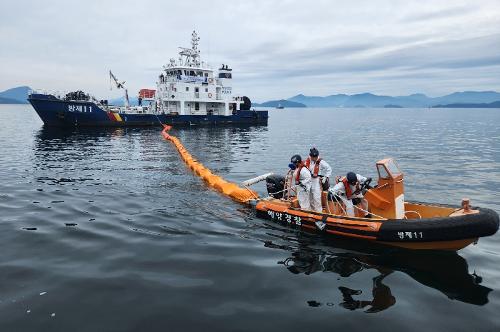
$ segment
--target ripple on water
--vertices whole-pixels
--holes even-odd
[[[0,121],[8,126],[0,132],[0,164],[3,174],[0,186],[0,240],[3,246],[0,261],[0,329],[7,331],[72,329],[116,331],[181,329],[246,330],[328,330],[332,328],[356,330],[368,326],[373,330],[400,329],[419,331],[423,326],[432,330],[493,330],[499,323],[500,296],[498,234],[458,253],[418,253],[378,247],[361,242],[319,237],[256,218],[251,210],[225,198],[207,187],[184,166],[174,148],[159,135],[158,128],[77,130],[54,130],[43,128],[32,110],[0,107]],[[262,173],[286,171],[290,155],[307,152],[314,144],[338,175],[351,170],[375,177],[374,161],[389,156],[396,158],[405,173],[406,197],[421,201],[456,203],[466,195],[476,204],[500,211],[498,189],[500,182],[500,147],[498,129],[500,114],[494,110],[451,110],[301,109],[283,112],[272,112],[268,127],[174,129],[174,133],[197,159],[229,180],[239,182]],[[312,112],[323,121],[308,121]],[[260,193],[265,191],[263,183],[254,186]],[[13,117],[20,121],[1,121]]]

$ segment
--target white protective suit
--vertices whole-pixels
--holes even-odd
[[[366,200],[364,200],[362,193],[354,194],[358,188],[355,186],[349,184],[351,191],[353,194],[350,199],[347,199],[344,184],[341,180],[334,187],[329,190],[331,193],[340,197],[345,205],[347,215],[352,217],[355,216],[354,211],[354,207],[352,202],[352,198],[361,198],[363,203],[363,209],[368,211],[368,205]],[[359,185],[368,179],[360,175],[356,174]]]
[[[294,181],[296,180],[297,173],[300,169],[299,184],[294,183],[296,190],[297,198],[301,209],[311,210],[310,198],[311,184],[311,175],[308,169],[304,166],[302,168],[298,168],[294,171],[293,176]]]
[[[322,188],[321,181],[326,181],[326,178],[330,178],[332,173],[332,169],[328,163],[323,160],[320,160],[318,173],[318,177],[314,177],[314,170],[316,163],[312,160],[310,160],[309,170],[312,176],[311,181],[311,186],[310,197],[311,207],[313,211],[322,212],[322,208],[321,199]]]

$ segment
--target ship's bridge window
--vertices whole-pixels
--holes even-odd
[[[219,73],[219,78],[223,78],[230,79],[232,78],[232,74],[230,73]]]
[[[204,74],[204,77],[208,77],[208,73],[206,71]]]
[[[189,91],[189,87],[186,87],[186,91]]]

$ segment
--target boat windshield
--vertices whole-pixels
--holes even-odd
[[[388,170],[391,174],[393,178],[395,178],[401,175],[402,173],[397,165],[394,160],[390,159],[386,164],[386,166]]]
[[[384,179],[389,179],[390,177],[386,170],[386,168],[381,164],[377,164],[377,169],[379,174],[379,178]]]

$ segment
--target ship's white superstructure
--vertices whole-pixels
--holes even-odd
[[[139,94],[140,103],[149,104],[150,111],[162,114],[189,115],[223,115],[228,116],[241,109],[241,105],[250,102],[243,97],[233,96],[231,84],[232,80],[232,69],[227,65],[223,64],[216,72],[206,63],[202,61],[198,47],[199,39],[197,33],[193,30],[191,42],[191,48],[180,48],[179,59],[170,59],[169,63],[163,66],[163,70],[158,77],[157,88],[153,96],[150,95],[146,97]]]

